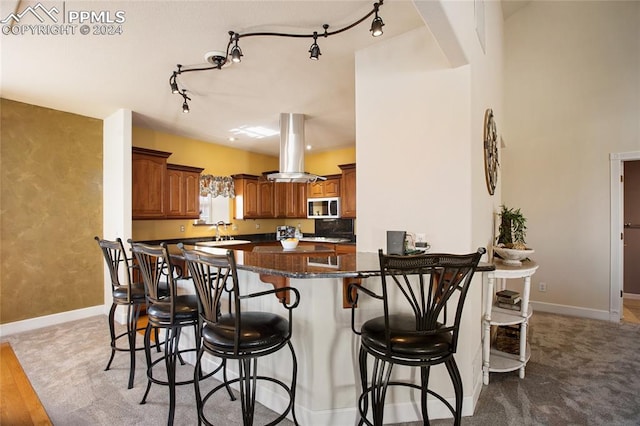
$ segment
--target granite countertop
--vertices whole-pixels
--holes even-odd
[[[339,254],[320,246],[307,246],[309,249],[298,246],[295,251],[284,251],[280,246],[256,246],[253,251],[234,250],[238,269],[256,273],[302,279],[323,278],[364,278],[380,275],[378,253],[360,252]],[[199,246],[197,249],[216,254],[225,254],[227,250],[223,248],[203,247]],[[488,263],[482,262],[476,271],[481,272],[495,270],[495,265]],[[170,251],[175,258],[181,258],[181,254],[176,245],[169,245]],[[190,249],[196,249],[195,245],[186,247]]]

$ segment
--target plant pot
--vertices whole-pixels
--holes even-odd
[[[534,253],[534,249],[528,249],[522,250],[505,248],[507,247],[494,246],[493,248],[495,253],[499,255],[504,265],[513,266],[520,266],[523,260],[527,259],[530,255]]]

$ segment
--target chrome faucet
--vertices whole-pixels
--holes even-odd
[[[223,239],[220,234],[220,226],[223,225],[226,233],[226,223],[223,221],[218,221],[216,224],[216,241],[219,241]]]

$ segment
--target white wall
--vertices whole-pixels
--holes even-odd
[[[555,2],[532,2],[505,22],[505,144],[502,160],[504,202],[510,206],[520,207],[528,218],[528,244],[536,250],[535,257],[541,266],[533,279],[532,299],[539,302],[538,308],[601,318],[609,318],[610,294],[610,215],[609,154],[640,150],[640,3],[631,1]],[[539,292],[537,283],[547,282],[547,293]]]
[[[373,251],[386,247],[386,230],[403,230],[425,233],[433,251],[469,252],[490,244],[494,209],[500,205],[500,188],[492,198],[485,186],[483,151],[483,121],[485,108],[494,108],[500,130],[502,111],[502,16],[499,2],[484,2],[486,54],[482,49],[476,31],[474,1],[415,2],[427,26],[358,52],[356,56],[356,153],[358,168],[358,251]],[[477,396],[481,385],[478,381],[481,366],[480,341],[482,277],[479,273],[470,291],[464,313],[457,361],[463,378],[465,398],[465,415],[473,411],[473,403],[468,400]],[[431,381],[436,387],[451,388],[447,376],[435,373]]]

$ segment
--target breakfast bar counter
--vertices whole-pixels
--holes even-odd
[[[266,248],[257,246],[247,250],[234,250],[240,282],[246,292],[264,291],[266,285],[295,287],[300,293],[300,302],[293,314],[293,334],[292,341],[298,360],[298,371],[295,408],[297,417],[301,425],[352,425],[356,423],[357,414],[356,403],[359,393],[358,353],[360,339],[351,330],[351,310],[346,301],[346,286],[351,282],[363,283],[374,291],[380,292],[378,253],[358,253],[338,254],[320,247],[315,251],[300,245],[295,251],[278,250],[277,245]],[[385,421],[400,422],[420,420],[419,398],[405,392],[391,394],[385,412]],[[290,380],[291,364],[290,354],[275,354],[260,360],[259,373],[286,381]],[[258,387],[256,401],[280,413],[288,402],[286,398],[267,385]],[[376,299],[361,298],[355,311],[355,320],[357,328],[364,320],[380,314],[382,308]],[[285,311],[276,297],[250,299],[248,309],[274,312],[285,316]],[[429,411],[432,418],[450,417],[450,413],[439,403],[429,400]],[[433,385],[438,388],[442,386],[445,396],[449,385],[446,380],[440,381],[434,369]],[[203,367],[213,369],[220,361],[214,358],[205,358]],[[226,249],[197,247],[198,250],[223,254]],[[232,363],[228,366],[228,375],[233,378],[237,366]],[[483,270],[491,270],[493,265],[483,264]],[[188,290],[190,282],[185,282],[182,287]],[[170,249],[177,255],[177,246]],[[481,280],[482,275],[478,273],[476,279]],[[398,370],[404,376],[407,371]]]

